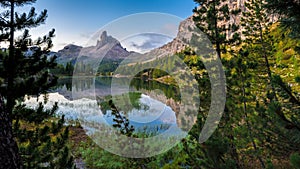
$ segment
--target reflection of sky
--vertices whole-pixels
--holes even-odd
[[[165,35],[160,34],[146,33],[145,34],[135,35],[126,39],[122,42],[122,45],[129,51],[135,51],[140,53],[144,53],[148,52],[153,49],[160,47],[169,42],[172,40],[172,37],[169,37]]]
[[[168,106],[167,106],[161,102],[154,99],[146,95],[143,94],[141,95],[140,104],[143,104],[149,106],[149,108],[145,110],[140,110],[134,109],[130,112],[129,113],[129,118],[132,122],[133,121],[141,123],[148,123],[157,120],[163,123],[168,123],[168,124],[172,123],[176,123],[176,121],[175,112]]]
[[[58,93],[48,93],[48,101],[44,108],[51,109],[53,105],[57,102],[59,107],[57,113],[60,115],[64,114],[66,119],[70,120],[74,120],[78,119],[81,121],[93,122],[98,123],[105,123],[106,120],[108,124],[112,124],[112,117],[104,117],[99,107],[98,106],[96,101],[89,99],[84,98],[77,100],[70,101],[63,96]],[[150,126],[163,124],[167,124],[176,125],[176,118],[175,113],[172,109],[161,102],[151,98],[149,96],[142,94],[141,96],[140,103],[149,106],[149,109],[144,110],[140,110],[134,109],[130,112],[128,112],[129,118],[132,124],[141,127],[145,125],[150,125]],[[34,108],[38,106],[37,98],[31,97],[30,99],[26,98],[24,103],[29,107]],[[44,97],[40,96],[38,100],[40,102],[44,102]]]
[[[58,103],[58,109],[56,113],[59,115],[65,115],[66,120],[77,120],[77,119],[95,122],[99,122],[97,123],[103,122],[103,116],[99,107],[97,103],[97,101],[85,98],[83,98],[76,100],[72,100],[72,101],[67,99],[62,95],[58,93],[49,93],[48,96],[47,102],[44,106],[45,109],[51,109],[56,102]],[[40,96],[38,99],[33,97],[29,98],[29,100],[26,96],[25,99],[24,103],[25,103],[27,107],[35,108],[38,106],[38,102],[44,102],[44,97]]]
[[[155,127],[160,127],[161,125],[165,125],[170,126],[166,129],[170,129],[175,132],[181,131],[177,126],[175,112],[168,106],[167,106],[161,102],[154,99],[146,95],[142,94],[140,100],[140,104],[143,105],[149,106],[149,108],[143,109],[135,109],[135,108],[128,112],[128,119],[130,120],[130,124],[134,126],[136,130],[137,131],[141,130],[142,131],[144,127],[148,127],[149,130],[157,128]],[[107,123],[111,125],[114,124],[112,115],[110,110],[108,110],[106,115],[102,117],[104,117]],[[167,130],[165,129],[159,129],[160,133],[161,131],[162,130]]]

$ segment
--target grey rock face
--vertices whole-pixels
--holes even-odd
[[[130,53],[124,48],[122,46],[119,41],[111,36],[108,36],[107,32],[105,30],[101,35],[99,40],[97,40],[97,42],[96,46],[83,47],[70,44],[70,45],[65,46],[62,50],[58,51],[57,56],[58,54],[58,63],[60,63],[64,64],[70,61],[74,61],[79,58],[83,59],[83,56],[85,60],[103,59],[104,57],[109,60],[116,60],[121,59],[127,57]]]

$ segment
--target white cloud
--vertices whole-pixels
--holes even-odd
[[[122,42],[122,45],[130,51],[135,51],[140,53],[144,53],[148,52],[153,49],[157,48],[164,45],[172,40],[172,38],[161,34],[147,33],[144,34],[136,35],[129,38],[128,38]]]

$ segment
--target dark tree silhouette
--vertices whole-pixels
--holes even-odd
[[[47,17],[47,10],[43,10],[38,16],[33,7],[28,13],[21,13],[15,12],[15,8],[34,3],[37,0],[1,0],[0,4],[2,8],[0,16],[0,28],[1,34],[0,38],[1,42],[9,42],[9,49],[7,50],[1,51],[0,56],[0,108],[0,137],[1,141],[0,148],[0,167],[9,169],[22,168],[20,157],[17,144],[15,140],[12,128],[13,116],[13,110],[17,100],[23,99],[25,95],[38,95],[44,92],[56,83],[56,78],[47,71],[55,66],[55,57],[50,59],[46,57],[52,46],[52,39],[54,36],[54,30],[50,31],[48,35],[33,41],[30,37],[28,29],[36,27],[44,23]],[[24,33],[21,37],[15,38],[15,31],[23,31]]]

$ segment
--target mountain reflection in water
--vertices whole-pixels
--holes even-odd
[[[104,123],[112,126],[113,122],[113,117],[111,114],[111,110],[104,105],[106,101],[111,98],[111,78],[80,78],[72,81],[73,80],[70,78],[59,79],[57,86],[47,93],[47,103],[44,108],[51,108],[57,101],[59,108],[56,114],[61,115],[65,115],[66,120],[94,123]],[[176,114],[171,107],[166,105],[172,99],[174,103],[179,102],[180,98],[176,93],[177,88],[174,86],[170,86],[152,81],[143,81],[135,78],[130,85],[130,91],[135,94],[135,97],[130,97],[129,103],[136,103],[137,106],[127,106],[126,101],[122,107],[125,105],[126,109],[120,110],[122,113],[128,117],[130,124],[134,126],[136,132],[149,132],[153,131],[160,133],[172,127],[176,127]],[[44,97],[40,96],[37,103],[37,99],[33,97],[25,99],[24,103],[29,107],[36,107],[39,102],[44,102]],[[121,78],[117,80],[118,85],[126,85]],[[85,93],[86,97],[81,94],[80,97],[76,96],[76,92]],[[119,91],[120,95],[126,94]],[[91,89],[91,86],[95,86],[95,89]],[[74,99],[74,92],[76,97]]]

